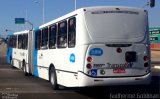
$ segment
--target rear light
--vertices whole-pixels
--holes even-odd
[[[87,60],[88,62],[92,62],[93,60],[93,58],[92,57],[88,57]]]
[[[122,51],[122,49],[121,48],[117,48],[117,53],[121,53]]]
[[[148,56],[145,56],[143,57],[144,61],[148,61],[149,60]]]
[[[149,67],[149,65],[147,61],[145,64],[144,62],[144,67]]]
[[[92,67],[93,66],[89,63],[86,65],[87,69],[91,69]]]

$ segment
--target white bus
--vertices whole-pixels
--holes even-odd
[[[19,40],[20,36],[23,32],[14,33],[10,40],[10,45],[8,52],[8,62],[14,66],[23,69],[25,74],[31,74],[36,76],[50,81],[53,89],[58,89],[58,86],[61,85],[68,87],[78,87],[95,86],[118,85],[126,85],[145,84],[149,84],[151,80],[150,53],[149,41],[148,20],[148,15],[146,10],[139,8],[128,7],[118,6],[101,6],[99,7],[91,7],[81,8],[68,14],[47,23],[37,28],[32,31],[26,31],[29,36],[26,36],[28,43],[26,43],[26,49],[19,47],[19,41],[22,42],[26,39]]]

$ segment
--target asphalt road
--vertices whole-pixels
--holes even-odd
[[[51,89],[50,83],[48,81],[32,76],[27,76],[29,77],[24,76],[23,72],[22,71],[12,67],[6,63],[6,57],[3,51],[1,49],[0,54],[0,99],[99,99],[118,98],[158,98],[160,99],[160,69],[152,68],[153,75],[151,84],[147,86],[142,85],[130,86],[110,86],[104,87],[84,88],[69,88],[61,87],[61,89],[57,91]],[[158,65],[156,64],[151,64],[154,65]]]

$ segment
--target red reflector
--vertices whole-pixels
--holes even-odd
[[[120,53],[122,52],[122,49],[121,48],[117,48],[117,52]]]
[[[93,60],[93,58],[92,57],[88,57],[87,60],[88,62],[92,62]]]
[[[92,65],[90,64],[88,64],[86,65],[87,69],[91,69],[92,67]]]
[[[148,56],[144,56],[143,60],[144,58],[144,61],[148,61],[149,57],[148,59]]]

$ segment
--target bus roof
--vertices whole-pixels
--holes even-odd
[[[99,9],[105,9],[103,8],[109,9],[122,8],[127,10],[128,9],[139,10],[144,11],[144,9],[142,8],[131,7],[125,6],[94,6],[92,7],[86,7],[80,8],[65,15],[58,18],[47,23],[40,26],[39,27],[40,29],[45,27],[48,26],[52,25],[53,24],[61,21],[68,18],[76,15],[80,13],[84,13],[83,12],[85,8],[85,11],[91,11]]]
[[[23,30],[25,31],[14,32],[13,34],[17,35],[18,34],[25,34],[29,32],[29,30]]]

